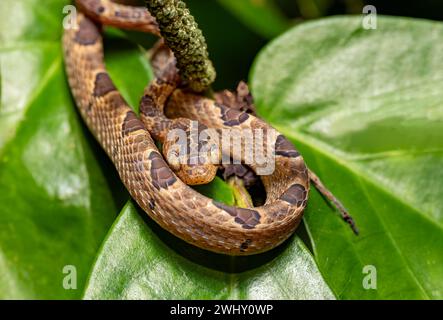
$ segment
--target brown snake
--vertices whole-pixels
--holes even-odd
[[[78,14],[77,21],[79,28],[65,30],[63,41],[65,64],[71,90],[82,117],[91,131],[113,162],[125,186],[141,208],[162,227],[187,242],[204,249],[230,255],[248,255],[267,251],[279,245],[291,235],[300,223],[308,199],[309,185],[309,174],[302,157],[283,135],[277,134],[272,137],[271,143],[275,151],[275,169],[272,174],[260,176],[267,194],[266,202],[263,206],[251,208],[232,207],[212,200],[195,191],[181,180],[171,168],[185,181],[190,179],[215,175],[216,166],[210,167],[200,163],[196,165],[168,165],[157,148],[151,136],[165,143],[163,149],[168,148],[165,136],[174,128],[181,128],[189,132],[189,123],[184,118],[200,121],[199,129],[260,129],[266,132],[273,130],[268,124],[252,115],[233,109],[202,96],[177,88],[180,83],[172,53],[163,45],[158,45],[151,58],[157,78],[145,91],[140,107],[141,119],[133,112],[112,82],[104,66],[102,37],[98,25],[105,24],[159,34],[155,21],[144,8],[138,8],[115,4],[107,0],[78,0],[77,5],[83,13]],[[230,156],[244,162],[245,155],[231,152]],[[256,172],[258,167],[252,164],[251,168]],[[163,114],[164,106],[169,119]]]

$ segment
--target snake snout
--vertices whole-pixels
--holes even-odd
[[[167,140],[163,146],[163,153],[170,167],[179,178],[185,183],[189,185],[195,185],[206,184],[210,182],[215,178],[217,170],[217,158],[218,154],[210,150],[197,152],[196,154],[190,154],[188,149],[183,149],[181,145]]]
[[[176,171],[177,176],[185,183],[189,185],[197,185],[206,184],[210,182],[215,178],[217,171],[217,166],[210,164],[199,164],[193,165],[185,164],[180,166],[180,169]]]

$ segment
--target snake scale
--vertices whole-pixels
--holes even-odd
[[[107,0],[77,0],[77,6],[83,11],[77,15],[78,28],[66,29],[63,38],[64,55],[67,75],[72,93],[82,117],[90,130],[113,162],[122,181],[133,198],[144,211],[162,227],[183,240],[203,249],[229,255],[250,255],[270,250],[285,241],[295,230],[300,222],[307,202],[309,189],[309,173],[302,157],[282,134],[272,135],[275,158],[275,170],[270,174],[261,176],[266,193],[266,203],[260,207],[244,208],[229,206],[206,197],[196,191],[182,181],[163,158],[152,137],[164,140],[167,131],[180,126],[189,129],[182,119],[186,118],[198,121],[203,128],[224,129],[260,129],[266,132],[274,129],[260,119],[179,87],[179,80],[171,52],[163,45],[158,45],[152,57],[156,78],[147,88],[140,104],[140,119],[131,109],[113,83],[105,68],[102,38],[100,27],[103,24],[159,34],[155,21],[145,9],[120,5]],[[245,156],[232,153],[231,157],[244,161]],[[257,172],[257,167],[252,164],[251,168]],[[163,113],[165,105],[168,118]]]

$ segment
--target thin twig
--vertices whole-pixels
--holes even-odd
[[[313,184],[320,193],[327,199],[334,204],[334,205],[338,210],[342,218],[345,222],[349,224],[355,234],[358,235],[359,231],[356,225],[354,220],[343,205],[332,193],[332,192],[327,189],[316,174],[308,168],[310,180]]]

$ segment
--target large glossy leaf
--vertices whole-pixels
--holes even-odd
[[[17,1],[7,0],[0,3],[1,44],[0,51],[2,82],[0,117],[0,199],[3,205],[0,210],[0,298],[79,298],[96,253],[111,224],[128,197],[111,164],[82,123],[77,113],[66,81],[61,51],[62,9],[69,1],[46,1],[44,7],[37,1]],[[108,67],[119,88],[129,103],[136,106],[151,73],[143,52],[118,37],[110,37],[106,43]],[[77,290],[64,290],[63,280],[68,274],[62,272],[66,265],[75,265],[77,273]],[[138,80],[135,84],[131,81],[136,75]]]
[[[357,221],[361,234],[356,238],[314,191],[305,220],[320,270],[336,295],[341,298],[443,298],[443,210],[443,92],[441,84],[443,79],[443,27],[441,23],[401,18],[379,17],[377,30],[363,30],[360,17],[339,17],[304,24],[291,30],[268,46],[259,57],[252,72],[252,88],[260,114],[285,134],[298,146],[308,164],[343,202]],[[363,269],[368,265],[375,266],[377,273],[377,289],[365,289]]]
[[[99,254],[85,292],[85,299],[298,299],[330,299],[334,298],[329,288],[325,285],[311,256],[300,239],[294,236],[283,246],[267,254],[253,257],[234,258],[210,253],[195,248],[169,235],[150,220],[143,221],[144,213],[138,212],[130,202],[125,208],[111,230]]]
[[[118,211],[105,177],[97,161],[73,106],[65,78],[60,43],[62,8],[66,1],[46,1],[44,11],[39,1],[25,1],[3,0],[0,4],[0,10],[2,91],[0,113],[0,200],[2,204],[0,211],[0,298],[72,298],[79,297],[97,249]],[[64,267],[68,265],[75,266],[77,273],[77,289],[63,288]]]

